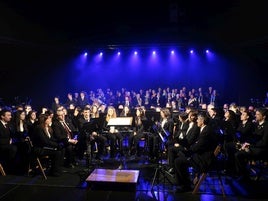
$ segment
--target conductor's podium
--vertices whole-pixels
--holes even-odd
[[[136,191],[136,188],[138,180],[139,174],[139,170],[127,170],[99,169],[95,169],[88,177],[85,181],[89,184],[89,188],[91,188],[91,190],[102,190],[121,191]]]

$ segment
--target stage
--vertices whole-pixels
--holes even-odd
[[[266,188],[268,184],[268,180],[267,175],[259,180],[254,182],[245,184],[237,181],[226,175],[222,175],[225,190],[227,198],[223,198],[216,175],[210,174],[201,186],[198,194],[194,195],[190,192],[186,193],[175,193],[176,187],[168,182],[163,183],[163,179],[159,178],[159,183],[156,183],[153,191],[151,191],[153,177],[158,164],[149,163],[145,157],[135,158],[137,159],[121,158],[112,159],[104,159],[103,163],[94,163],[87,167],[85,160],[81,160],[76,168],[65,168],[61,177],[52,177],[48,175],[48,179],[44,180],[43,176],[39,173],[30,176],[20,175],[14,175],[0,176],[0,201],[18,200],[22,201],[37,200],[41,201],[56,200],[96,201],[100,200],[105,201],[113,201],[122,200],[127,201],[146,200],[153,201],[160,200],[164,201],[211,200],[219,201],[228,199],[233,201],[267,200],[268,194]],[[109,181],[104,181],[105,187],[92,189],[91,185],[96,180],[101,180],[101,178],[106,180],[119,181],[120,185],[124,185],[124,182],[131,183],[135,186],[135,190],[124,189],[117,186],[113,189],[106,185]],[[134,171],[132,176],[127,174]]]

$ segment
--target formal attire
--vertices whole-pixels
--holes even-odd
[[[235,153],[235,162],[237,173],[245,178],[249,178],[249,172],[247,168],[247,162],[248,160],[252,160],[267,159],[268,151],[268,122],[266,121],[262,123],[258,123],[255,130],[253,135],[255,139],[254,138],[254,142],[250,144],[250,146],[249,150],[242,150]]]
[[[201,130],[198,138],[195,143],[190,146],[189,151],[187,155],[181,155],[176,159],[175,160],[175,173],[176,179],[179,185],[180,185],[184,188],[189,189],[191,184],[190,177],[188,169],[191,165],[196,171],[201,172],[206,172],[208,169],[212,161],[213,157],[213,152],[216,146],[216,141],[214,132],[207,126],[204,127],[199,130]]]
[[[58,140],[53,136],[53,132],[52,129],[44,128],[43,129],[40,125],[35,128],[35,131],[32,140],[34,149],[34,153],[38,156],[44,156],[48,155],[51,159],[51,174],[54,176],[59,176],[61,173],[61,166],[63,159],[63,153],[62,148],[63,150],[64,144],[62,143],[58,143]]]
[[[69,139],[73,139],[73,135],[72,131],[67,123],[58,119],[55,119],[52,124],[52,128],[54,133],[55,138],[64,145],[63,151],[66,158],[65,162],[64,160],[64,165],[67,167],[69,167],[75,164],[75,145],[68,142]]]
[[[14,164],[17,151],[17,147],[15,145],[11,144],[10,145],[11,135],[9,125],[4,122],[0,121],[0,159],[3,164],[2,164],[7,172],[12,172],[14,169]]]

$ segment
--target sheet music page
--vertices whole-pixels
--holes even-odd
[[[110,119],[107,125],[110,126],[131,126],[132,124],[132,122],[133,118],[131,117],[116,117],[118,118],[114,118]]]

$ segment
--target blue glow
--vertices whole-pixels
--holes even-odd
[[[85,51],[84,56],[87,56],[89,54],[86,52]]]
[[[204,54],[200,53],[193,49],[181,49],[178,51],[174,48],[159,49],[155,48],[150,50],[143,49],[139,50],[135,48],[131,50],[99,51],[94,55],[84,57],[84,53],[80,54],[81,57],[77,60],[76,66],[78,71],[74,72],[76,76],[76,80],[73,80],[75,88],[81,89],[85,89],[103,88],[107,87],[115,89],[125,87],[133,89],[140,88],[154,88],[156,84],[160,86],[167,87],[167,86],[179,88],[182,84],[187,86],[196,88],[200,86],[213,85],[220,91],[223,91],[220,87],[224,85],[226,79],[225,75],[225,64],[221,58],[217,57],[214,52],[204,53],[207,49],[203,49]],[[190,54],[190,50],[192,50],[193,54]],[[212,73],[214,77],[210,77]]]
[[[190,50],[190,53],[193,54],[195,52],[192,50]]]
[[[207,49],[206,52],[207,53],[211,52]]]
[[[153,51],[152,54],[155,55],[156,55],[156,51]]]
[[[100,52],[99,55],[102,56],[103,54],[103,52]]]

